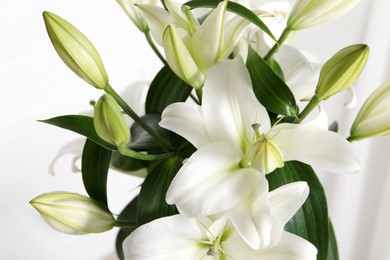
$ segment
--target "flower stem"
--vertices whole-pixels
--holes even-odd
[[[158,154],[145,154],[137,152],[133,150],[132,150],[125,145],[121,145],[123,146],[118,146],[118,151],[123,155],[133,158],[141,160],[148,160],[146,161],[157,160],[161,159],[170,158],[173,154],[174,153]]]
[[[291,32],[291,31],[287,26],[282,33],[278,40],[268,53],[266,55],[264,58],[265,61],[269,60],[278,50],[279,48],[288,37]]]
[[[305,119],[308,114],[319,104],[320,100],[314,95],[311,99],[307,105],[303,110],[293,122],[294,123],[299,123],[304,119]]]
[[[137,123],[147,132],[155,139],[161,144],[170,150],[171,150],[171,145],[164,139],[152,128],[141,119],[130,107],[115,91],[109,84],[104,88],[104,91],[112,96],[123,110],[128,115]]]
[[[166,64],[167,63],[165,59],[159,51],[153,41],[150,34],[150,31],[145,31],[147,32],[144,32],[146,38],[149,44],[153,50],[162,62],[164,64]]]

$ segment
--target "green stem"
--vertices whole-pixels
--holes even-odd
[[[316,107],[317,107],[320,101],[314,94],[310,101],[300,114],[299,114],[297,119],[295,119],[293,123],[299,123],[304,119],[305,119],[308,114]]]
[[[171,145],[164,139],[152,128],[141,119],[130,107],[115,91],[109,84],[104,88],[104,91],[112,96],[123,110],[128,115],[137,123],[157,141],[170,150],[171,150]]]
[[[154,42],[151,37],[150,32],[151,31],[148,31],[144,32],[146,38],[149,44],[153,50],[162,62],[164,64],[166,64],[167,63],[165,59],[159,51],[154,43]]]
[[[137,227],[137,223],[135,222],[128,222],[120,221],[116,220],[114,224],[115,227],[126,228],[128,228]]]
[[[145,154],[137,152],[133,150],[132,150],[125,145],[121,145],[123,146],[118,146],[118,151],[123,155],[136,159],[149,161],[154,160],[164,159],[172,157],[173,153],[159,154]]]
[[[276,43],[275,44],[267,54],[264,58],[265,61],[269,60],[278,50],[279,48],[288,37],[291,32],[291,30],[290,29],[286,27]]]

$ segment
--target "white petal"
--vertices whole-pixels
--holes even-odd
[[[353,148],[351,144],[338,134],[317,127],[303,126],[304,125],[281,124],[282,131],[277,125],[272,131],[277,134],[272,138],[278,145],[283,154],[286,161],[293,160],[301,161],[314,167],[317,167],[327,171],[339,173],[348,173],[346,174],[356,173],[362,170],[362,162],[358,155]],[[290,127],[289,129],[285,129],[286,125]]]
[[[263,254],[257,254],[263,260],[315,260],[317,255],[317,250],[311,243],[304,239],[298,236],[288,232],[284,231],[282,235],[281,240],[276,246],[267,251]]]
[[[271,246],[279,243],[281,235],[284,229],[285,224],[289,221],[304,203],[309,195],[309,188],[306,182],[295,182],[288,184],[284,185],[274,190],[269,193],[269,200],[272,218],[273,220],[272,233],[272,237]]]
[[[256,250],[265,248],[269,245],[271,238],[271,231],[273,227],[268,197],[268,184],[264,174],[261,174],[262,177],[256,189],[246,201],[229,211],[230,218],[233,225],[244,241],[252,248]]]
[[[203,22],[193,36],[192,47],[193,52],[193,56],[202,72],[206,73],[208,69],[217,63],[220,52],[222,48],[224,31],[224,21],[227,2],[228,1],[224,1],[218,4],[218,5]]]
[[[192,155],[179,171],[172,181],[167,193],[166,200],[169,204],[175,204],[181,214],[187,217],[207,216],[218,213],[233,207],[248,197],[257,184],[258,174],[254,169],[247,168],[239,169],[239,163],[243,155],[240,150],[236,149],[230,145],[225,143],[212,143],[202,147]]]
[[[203,227],[198,220],[185,218],[180,215],[173,215],[175,216],[166,217],[155,220],[139,227],[124,240],[123,247],[125,258],[130,260],[137,259],[159,260],[186,259],[199,259],[206,254],[207,248],[201,247],[197,241],[201,240],[205,240],[206,236]]]
[[[173,20],[169,13],[165,9],[152,4],[140,4],[136,6],[141,9],[141,10],[145,16],[150,29],[151,34],[152,32],[153,37],[158,44],[162,46],[163,38],[163,33],[167,25],[173,22]]]
[[[145,115],[145,106],[146,98],[150,83],[145,81],[139,81],[131,84],[125,88],[125,90],[120,93],[122,98],[126,101],[129,106],[140,116]]]
[[[236,147],[240,147],[245,143],[246,139],[252,140],[254,132],[251,126],[254,123],[260,123],[260,132],[266,132],[270,127],[270,123],[268,115],[265,109],[257,100],[253,92],[249,74],[242,59],[238,58],[221,62],[211,69],[206,80],[203,90],[203,97],[202,104],[205,123],[210,139],[216,141],[225,141],[233,143]]]
[[[57,161],[63,156],[67,154],[69,154],[73,155],[72,163],[71,166],[72,172],[80,172],[81,170],[76,163],[81,157],[83,148],[85,141],[84,139],[76,139],[66,144],[62,147],[61,147],[50,164],[49,169],[49,171],[51,175],[55,175],[56,171],[55,166]]]
[[[162,119],[159,124],[162,127],[170,130],[182,136],[196,147],[198,148],[205,144],[210,142],[205,128],[200,105],[184,103],[176,103],[172,104],[165,108],[162,114]]]

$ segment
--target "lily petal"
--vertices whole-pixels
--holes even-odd
[[[262,254],[254,254],[257,255],[262,259],[267,260],[313,260],[317,259],[317,251],[316,247],[306,240],[294,234],[284,231],[283,230],[280,242],[274,247],[267,251]]]
[[[229,211],[230,218],[233,225],[244,241],[252,248],[256,250],[268,247],[271,239],[271,231],[273,228],[268,196],[268,184],[264,174],[260,174],[261,178],[257,187],[248,200]]]
[[[165,27],[173,22],[173,18],[170,16],[169,12],[162,8],[152,4],[138,4],[137,7],[141,9],[146,19],[153,37],[158,44],[162,46],[163,44],[163,34]]]
[[[198,65],[197,65],[183,41],[179,35],[174,25],[170,23],[166,28],[164,32],[163,39],[163,45],[168,63],[172,70],[182,79],[194,88],[198,88],[202,87],[205,79],[205,77],[203,73],[199,71]]]
[[[168,204],[175,204],[181,214],[186,217],[206,216],[218,213],[234,207],[248,197],[256,187],[258,182],[258,172],[250,168],[239,168],[239,163],[243,155],[241,151],[226,143],[212,143],[203,146],[190,157],[188,161],[184,164],[172,181],[166,195],[166,200]]]
[[[180,215],[175,215],[168,217],[160,218],[139,227],[126,238],[123,243],[123,247],[125,259],[140,259],[157,260],[186,259],[200,259],[206,254],[207,249],[201,247],[197,241],[201,240],[205,237],[204,232],[204,228],[197,219],[187,219]]]
[[[327,171],[333,172],[348,173],[346,174],[356,173],[362,170],[363,164],[357,153],[356,153],[351,144],[338,134],[316,127],[288,124],[282,124],[275,127],[272,132],[277,134],[272,138],[279,147],[283,154],[285,161],[296,160],[309,164],[314,167],[318,167]]]
[[[195,60],[196,60],[200,70],[204,73],[215,64],[216,64],[220,55],[222,48],[224,32],[224,24],[226,8],[228,1],[223,1],[217,6],[203,22],[193,36],[192,46],[193,56]]]
[[[272,240],[269,246],[273,246],[279,242],[284,229],[285,224],[289,221],[304,203],[309,195],[309,187],[306,182],[296,182],[284,185],[274,190],[269,193],[269,202],[271,210],[272,220]]]
[[[162,114],[162,119],[159,124],[162,127],[172,131],[182,136],[191,143],[197,148],[210,142],[206,129],[204,125],[202,114],[200,106],[182,102],[184,103],[176,103],[172,104],[165,108]]]
[[[244,138],[251,141],[255,132],[250,125],[257,123],[260,125],[259,132],[266,132],[270,127],[270,123],[268,115],[265,109],[257,100],[253,92],[249,74],[240,56],[235,59],[223,61],[219,63],[210,70],[203,89],[202,109],[206,128],[211,140],[235,143],[235,147],[242,147],[246,143]]]

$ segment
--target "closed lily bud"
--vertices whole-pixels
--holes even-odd
[[[130,139],[130,131],[128,126],[117,103],[113,97],[108,94],[105,94],[100,98],[95,107],[94,118],[94,123],[95,129],[100,138],[118,147],[122,145],[126,145]]]
[[[369,53],[369,47],[364,44],[357,44],[344,48],[338,52],[325,63],[321,70],[318,83],[315,91],[315,95],[319,101],[328,99],[330,97],[344,90],[352,85],[360,75],[367,61]]]
[[[148,24],[141,10],[135,6],[135,3],[139,4],[142,1],[124,0],[117,0],[118,3],[122,8],[128,16],[141,32],[147,32],[149,29]]]
[[[378,136],[390,136],[390,81],[387,81],[373,92],[368,98],[363,105],[358,114],[352,126],[351,131],[351,135],[349,140],[357,140],[369,137]]]
[[[39,196],[30,201],[30,203],[41,215],[47,224],[58,231],[69,234],[77,235],[103,232],[111,229],[114,225],[115,221],[111,213],[104,209],[94,200],[88,197],[76,193],[64,192],[57,191],[59,192],[46,193]]]
[[[45,11],[43,14],[44,20],[48,34],[57,53],[68,67],[81,78],[93,86],[99,89],[104,89],[108,83],[108,77],[100,57],[97,51],[88,38],[72,25],[62,18],[52,13]]]
[[[298,30],[313,26],[336,18],[343,15],[355,6],[361,0],[297,0],[289,16],[288,21],[287,27],[291,30]]]

